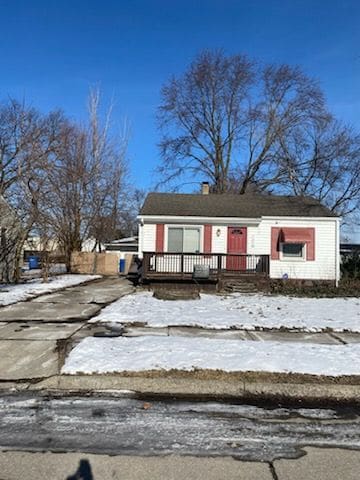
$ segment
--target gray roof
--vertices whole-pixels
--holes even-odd
[[[311,197],[280,196],[270,195],[248,194],[241,195],[233,194],[211,194],[207,195],[195,194],[150,193],[146,198],[139,215],[174,216],[229,217],[258,218],[264,216],[294,216],[317,217],[336,217],[337,215]]]

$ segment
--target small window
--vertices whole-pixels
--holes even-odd
[[[283,243],[282,246],[282,253],[283,257],[290,258],[303,258],[303,256],[304,244],[300,243]]]

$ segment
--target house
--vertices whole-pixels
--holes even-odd
[[[341,243],[340,246],[340,254],[342,258],[346,258],[350,256],[360,256],[360,244]]]
[[[41,256],[42,252],[46,251],[51,252],[55,252],[59,253],[60,249],[57,241],[54,237],[44,242],[42,238],[38,235],[30,234],[25,241],[23,247],[23,260],[27,263],[29,256]]]
[[[84,252],[95,252],[95,251],[99,252],[103,252],[105,249],[105,245],[102,243],[98,241],[93,237],[90,237],[83,240],[81,246],[81,251]]]
[[[342,276],[348,279],[360,278],[360,244],[340,243],[341,268]]]
[[[120,252],[124,255],[129,254],[138,254],[138,236],[133,236],[131,237],[121,238],[105,244],[105,248],[106,252],[114,252],[112,251]]]
[[[191,280],[194,276],[218,282],[225,276],[261,276],[265,278],[326,281],[337,284],[340,276],[339,231],[340,218],[316,200],[308,197],[281,196],[254,194],[209,194],[208,184],[203,184],[202,194],[149,193],[138,216],[139,226],[139,257],[143,259],[143,280]]]

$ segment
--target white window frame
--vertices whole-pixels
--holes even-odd
[[[199,253],[203,253],[203,235],[204,237],[203,229],[203,225],[175,224],[169,224],[165,226],[165,234],[164,243],[166,247],[166,249],[165,253],[169,252],[168,245],[168,230],[172,228],[193,229],[198,229],[200,234],[200,248]],[[187,253],[191,254],[196,252],[184,252],[182,253]]]
[[[306,243],[304,242],[298,241],[300,242],[296,242],[296,244],[301,244],[302,246],[302,255],[298,257],[292,256],[286,256],[286,254],[284,254],[283,247],[287,242],[284,242],[280,243],[280,259],[281,261],[292,262],[302,262],[306,261]]]

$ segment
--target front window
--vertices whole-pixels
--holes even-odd
[[[200,253],[200,228],[186,227],[168,227],[168,252],[175,253]]]
[[[300,259],[304,257],[304,244],[302,243],[283,243],[282,246],[282,254],[283,258],[300,258]]]
[[[171,252],[177,253],[179,252],[183,252],[183,229],[181,228],[169,228],[168,231],[168,251]]]

